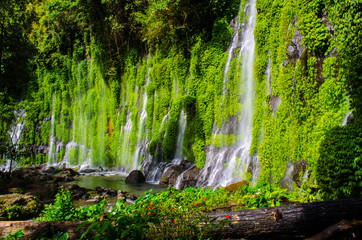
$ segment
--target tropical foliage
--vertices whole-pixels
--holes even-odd
[[[243,11],[247,1],[137,0],[124,1],[114,0],[91,1],[83,0],[69,0],[19,1],[7,0],[0,3],[2,15],[0,26],[0,135],[2,159],[11,148],[9,128],[17,122],[14,109],[26,109],[25,124],[23,130],[19,158],[21,165],[61,161],[65,156],[72,165],[89,160],[92,165],[126,168],[138,165],[145,156],[138,153],[146,146],[154,161],[171,161],[175,156],[180,117],[185,112],[187,124],[184,135],[182,155],[202,169],[205,163],[207,149],[211,146],[221,147],[235,144],[239,137],[236,133],[213,133],[213,127],[220,127],[226,122],[239,117],[241,109],[241,75],[239,67],[242,56],[232,58],[228,75],[224,71],[228,56],[226,51],[233,33],[231,24],[237,16],[241,22],[246,20]],[[257,24],[254,32],[256,43],[256,57],[254,65],[255,95],[253,122],[253,139],[250,154],[257,154],[261,163],[260,182],[279,182],[285,174],[287,164],[303,161],[310,173],[308,183],[317,182],[330,198],[353,195],[360,180],[359,140],[344,139],[353,158],[346,157],[340,165],[334,160],[327,160],[326,152],[333,156],[345,155],[345,149],[325,145],[339,134],[338,127],[349,112],[353,113],[356,126],[361,122],[361,21],[361,5],[359,1],[305,0],[257,0]],[[349,175],[346,185],[324,183],[320,173],[329,174],[326,168],[331,163],[338,171],[338,177]],[[360,136],[360,127],[343,127],[347,132],[352,131],[354,136]],[[48,156],[38,150],[37,146],[49,146]],[[302,172],[297,180],[302,181]],[[67,143],[70,150],[65,151]]]

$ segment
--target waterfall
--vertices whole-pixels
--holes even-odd
[[[343,126],[347,125],[351,118],[352,119],[353,119],[353,115],[351,111],[349,109],[348,111],[345,115],[342,121],[341,127],[342,126]]]
[[[7,133],[10,135],[12,146],[14,146],[16,151],[17,150],[18,150],[19,141],[21,137],[21,134],[23,130],[25,123],[24,119],[26,115],[25,109],[24,111],[23,109],[18,112],[19,111],[15,111],[14,114],[16,117],[16,124],[12,125],[10,129],[12,130]]]
[[[179,119],[178,134],[177,139],[176,150],[174,158],[176,159],[181,158],[182,160],[183,147],[184,135],[186,127],[186,117],[187,117],[184,111],[182,110],[181,110]]]
[[[52,99],[52,106],[51,125],[51,133],[49,141],[48,159],[48,163],[51,164],[56,163],[56,151],[55,146],[56,142],[55,129],[55,95],[53,92]]]
[[[148,99],[148,97],[146,92],[145,90],[143,97],[142,106],[141,110],[139,114],[140,116],[138,126],[137,139],[137,143],[135,153],[133,154],[132,161],[132,170],[141,168],[140,164],[143,159],[142,158],[146,155],[147,151],[146,144],[146,124],[147,116],[146,107]],[[147,87],[150,81],[149,77],[149,73],[151,69],[149,67],[146,77],[146,81],[145,88]]]
[[[228,60],[225,69],[224,83],[227,83],[227,75],[232,57],[234,46],[241,46],[237,57],[242,59],[240,68],[241,74],[241,106],[239,118],[230,121],[223,124],[221,128],[217,130],[217,126],[214,122],[213,133],[214,140],[219,133],[223,133],[230,134],[230,130],[236,123],[238,131],[233,133],[238,135],[236,143],[231,146],[219,146],[211,145],[206,152],[206,156],[205,165],[201,172],[200,176],[198,180],[198,185],[211,186],[217,187],[227,185],[245,179],[255,182],[258,176],[260,166],[257,157],[253,156],[249,156],[249,151],[252,139],[252,122],[254,99],[254,84],[253,69],[255,54],[254,28],[256,23],[256,15],[255,0],[251,0],[245,7],[244,12],[244,16],[248,20],[241,25],[237,23],[238,29],[234,29],[235,35],[232,40]],[[241,30],[241,37],[236,37],[240,28]]]
[[[0,171],[8,171],[16,165],[16,161],[19,160],[19,142],[22,137],[21,135],[24,129],[26,113],[24,109],[19,110],[21,111],[16,111],[16,110],[13,112],[16,119],[15,123],[12,124],[9,131],[7,131],[7,134],[9,134],[10,140],[10,144],[6,147],[9,151],[0,157],[6,159],[5,163],[0,165]]]
[[[131,159],[131,153],[129,148],[130,134],[131,136],[132,127],[132,123],[130,115],[128,112],[126,124],[121,127],[120,138],[121,145],[120,147],[118,159],[119,159],[119,163],[118,168],[120,168],[126,171],[130,171],[129,166],[131,166],[131,164],[128,159]]]
[[[228,52],[228,56],[226,64],[224,70],[223,90],[223,101],[224,101],[226,93],[227,93],[227,89],[226,87],[228,82],[230,67],[231,62],[234,57],[234,51],[241,46],[240,45],[240,31],[239,15],[237,15],[234,20],[235,21],[234,24],[233,31],[234,35],[231,42]]]

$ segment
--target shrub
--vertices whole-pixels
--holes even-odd
[[[333,199],[357,197],[362,197],[362,158],[361,160],[362,152],[362,133],[361,128],[356,124],[348,125],[341,127],[336,127],[330,130],[325,136],[325,138],[320,147],[320,156],[317,165],[317,169],[316,178],[322,190],[325,197]]]

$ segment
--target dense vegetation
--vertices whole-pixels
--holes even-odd
[[[218,190],[195,188],[187,188],[184,190],[178,190],[171,188],[156,194],[152,194],[147,192],[137,199],[134,205],[126,205],[122,200],[117,202],[115,206],[109,211],[104,211],[107,201],[103,200],[97,204],[86,207],[76,207],[71,201],[71,196],[69,191],[62,191],[57,194],[55,204],[48,205],[37,220],[56,221],[72,220],[73,221],[85,221],[82,225],[88,226],[81,239],[195,239],[204,239],[210,236],[210,230],[215,227],[221,228],[225,226],[232,220],[232,216],[227,216],[224,220],[220,221],[206,216],[205,213],[211,212],[215,206],[234,205],[234,209],[250,209],[275,206],[278,206],[289,201],[295,201],[296,198],[306,201],[310,201],[311,199],[302,198],[295,193],[291,194],[277,186],[264,183],[261,183],[254,187],[249,187],[245,186],[236,191],[231,193],[222,188]]]
[[[25,0],[19,1],[5,0],[0,3],[1,16],[0,22],[0,139],[2,156],[18,160],[24,165],[29,164],[60,161],[66,156],[71,164],[81,163],[89,159],[93,165],[128,168],[138,164],[143,160],[138,150],[145,145],[155,161],[171,161],[175,154],[179,119],[182,111],[186,113],[187,122],[182,153],[200,168],[204,167],[206,150],[209,145],[233,145],[239,137],[235,134],[212,136],[213,124],[220,126],[230,118],[239,116],[240,104],[238,58],[232,60],[227,85],[223,86],[224,70],[227,59],[227,48],[233,33],[229,22],[237,15],[240,1],[136,0],[123,1],[115,0]],[[361,51],[361,1],[305,0],[257,0],[256,57],[254,66],[255,86],[255,107],[253,119],[253,140],[250,154],[257,154],[262,166],[259,181],[278,182],[284,177],[288,163],[303,163],[304,168],[296,182],[301,183],[302,174],[308,170],[308,185],[317,180],[328,198],[360,196],[362,184],[361,167],[361,125]],[[14,146],[8,133],[10,126],[24,121],[20,146]],[[340,126],[349,111],[353,112],[354,126]],[[25,118],[18,120],[16,110],[25,109]],[[239,18],[243,21],[243,8],[247,1],[241,0]],[[50,146],[50,152],[47,157],[39,146]],[[71,144],[69,152],[65,152],[65,144]],[[299,32],[303,37],[302,43],[297,41]],[[147,114],[146,121],[142,116],[142,111]],[[326,179],[336,179],[329,183]]]

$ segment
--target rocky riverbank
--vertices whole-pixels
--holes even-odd
[[[68,184],[82,174],[84,174],[69,168],[60,168],[42,166],[35,166],[19,168],[15,169],[11,174],[0,172],[0,220],[27,220],[38,216],[45,204],[49,204],[53,202],[57,193],[62,188],[69,190],[74,201],[79,200],[85,201],[89,204],[95,203],[105,198],[114,201],[120,200],[127,201],[135,201],[137,197],[125,191],[106,188],[99,186],[93,189],[81,187],[76,184]]]

